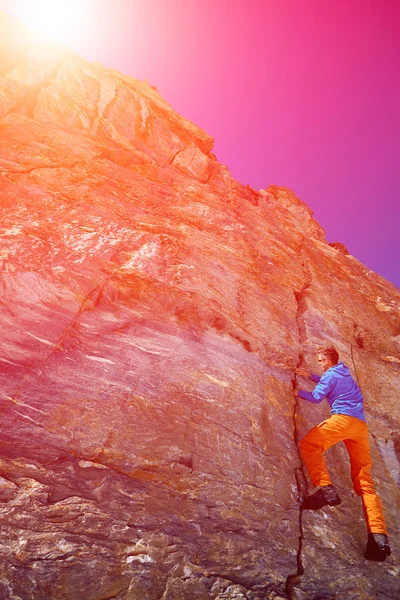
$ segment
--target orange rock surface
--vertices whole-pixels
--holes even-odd
[[[371,271],[337,245],[329,245],[310,209],[289,190],[275,186],[257,192],[238,183],[212,153],[213,138],[175,112],[150,85],[86,62],[70,51],[30,46],[14,36],[12,22],[0,14],[0,302],[1,434],[0,443],[0,599],[29,600],[204,600],[208,599],[389,600],[400,597],[400,526],[398,521],[400,470],[400,291]],[[383,502],[393,554],[384,564],[369,563],[363,557],[366,535],[360,499],[352,493],[348,458],[343,446],[327,451],[328,464],[343,504],[306,515],[299,510],[299,498],[307,492],[307,482],[296,444],[310,427],[329,415],[328,405],[311,405],[294,397],[296,366],[317,370],[312,353],[322,341],[333,342],[362,388],[370,431],[374,478]]]

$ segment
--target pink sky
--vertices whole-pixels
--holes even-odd
[[[73,47],[86,60],[99,62],[156,86],[165,99],[179,112],[215,137],[215,153],[219,161],[227,165],[235,178],[258,189],[274,184],[290,187],[308,204],[326,231],[328,241],[342,241],[356,258],[400,287],[400,236],[399,231],[400,147],[400,2],[396,0],[256,0],[96,0],[91,27],[84,38]],[[0,9],[11,12],[10,3],[0,0]]]

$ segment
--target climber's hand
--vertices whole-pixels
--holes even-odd
[[[309,378],[311,374],[310,372],[302,368],[296,368],[295,371],[295,373]]]

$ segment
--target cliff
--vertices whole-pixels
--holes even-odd
[[[212,153],[213,138],[175,112],[150,85],[86,62],[67,49],[38,47],[15,35],[10,20],[0,13],[0,256],[1,262],[0,301],[1,433],[0,444],[0,597],[5,600],[200,600],[212,599],[387,600],[400,597],[400,525],[398,521],[400,470],[400,291],[337,246],[328,244],[310,209],[289,190],[275,186],[257,192],[238,183]],[[352,491],[348,456],[342,444],[328,451],[326,459],[343,504],[316,512],[299,511],[299,501],[309,487],[296,444],[309,428],[329,415],[328,405],[310,405],[294,396],[296,366],[316,371],[314,348],[327,341],[335,345],[364,392],[374,466],[373,476],[384,506],[393,554],[384,564],[367,562],[362,555],[367,537],[360,500]]]

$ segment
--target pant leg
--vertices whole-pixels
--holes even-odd
[[[311,429],[307,435],[300,441],[299,447],[301,456],[307,468],[313,485],[316,486],[323,486],[332,484],[323,454],[327,449],[340,441],[343,441],[348,435],[348,431],[349,423],[353,418],[342,415],[333,415],[315,427]]]
[[[362,499],[364,514],[368,532],[375,533],[387,533],[387,531],[380,498],[374,488],[371,472],[372,461],[369,448],[368,435],[368,429],[365,423],[360,422],[360,430],[357,436],[353,435],[353,439],[344,440],[347,449],[350,457],[351,467],[351,474],[354,490]]]

